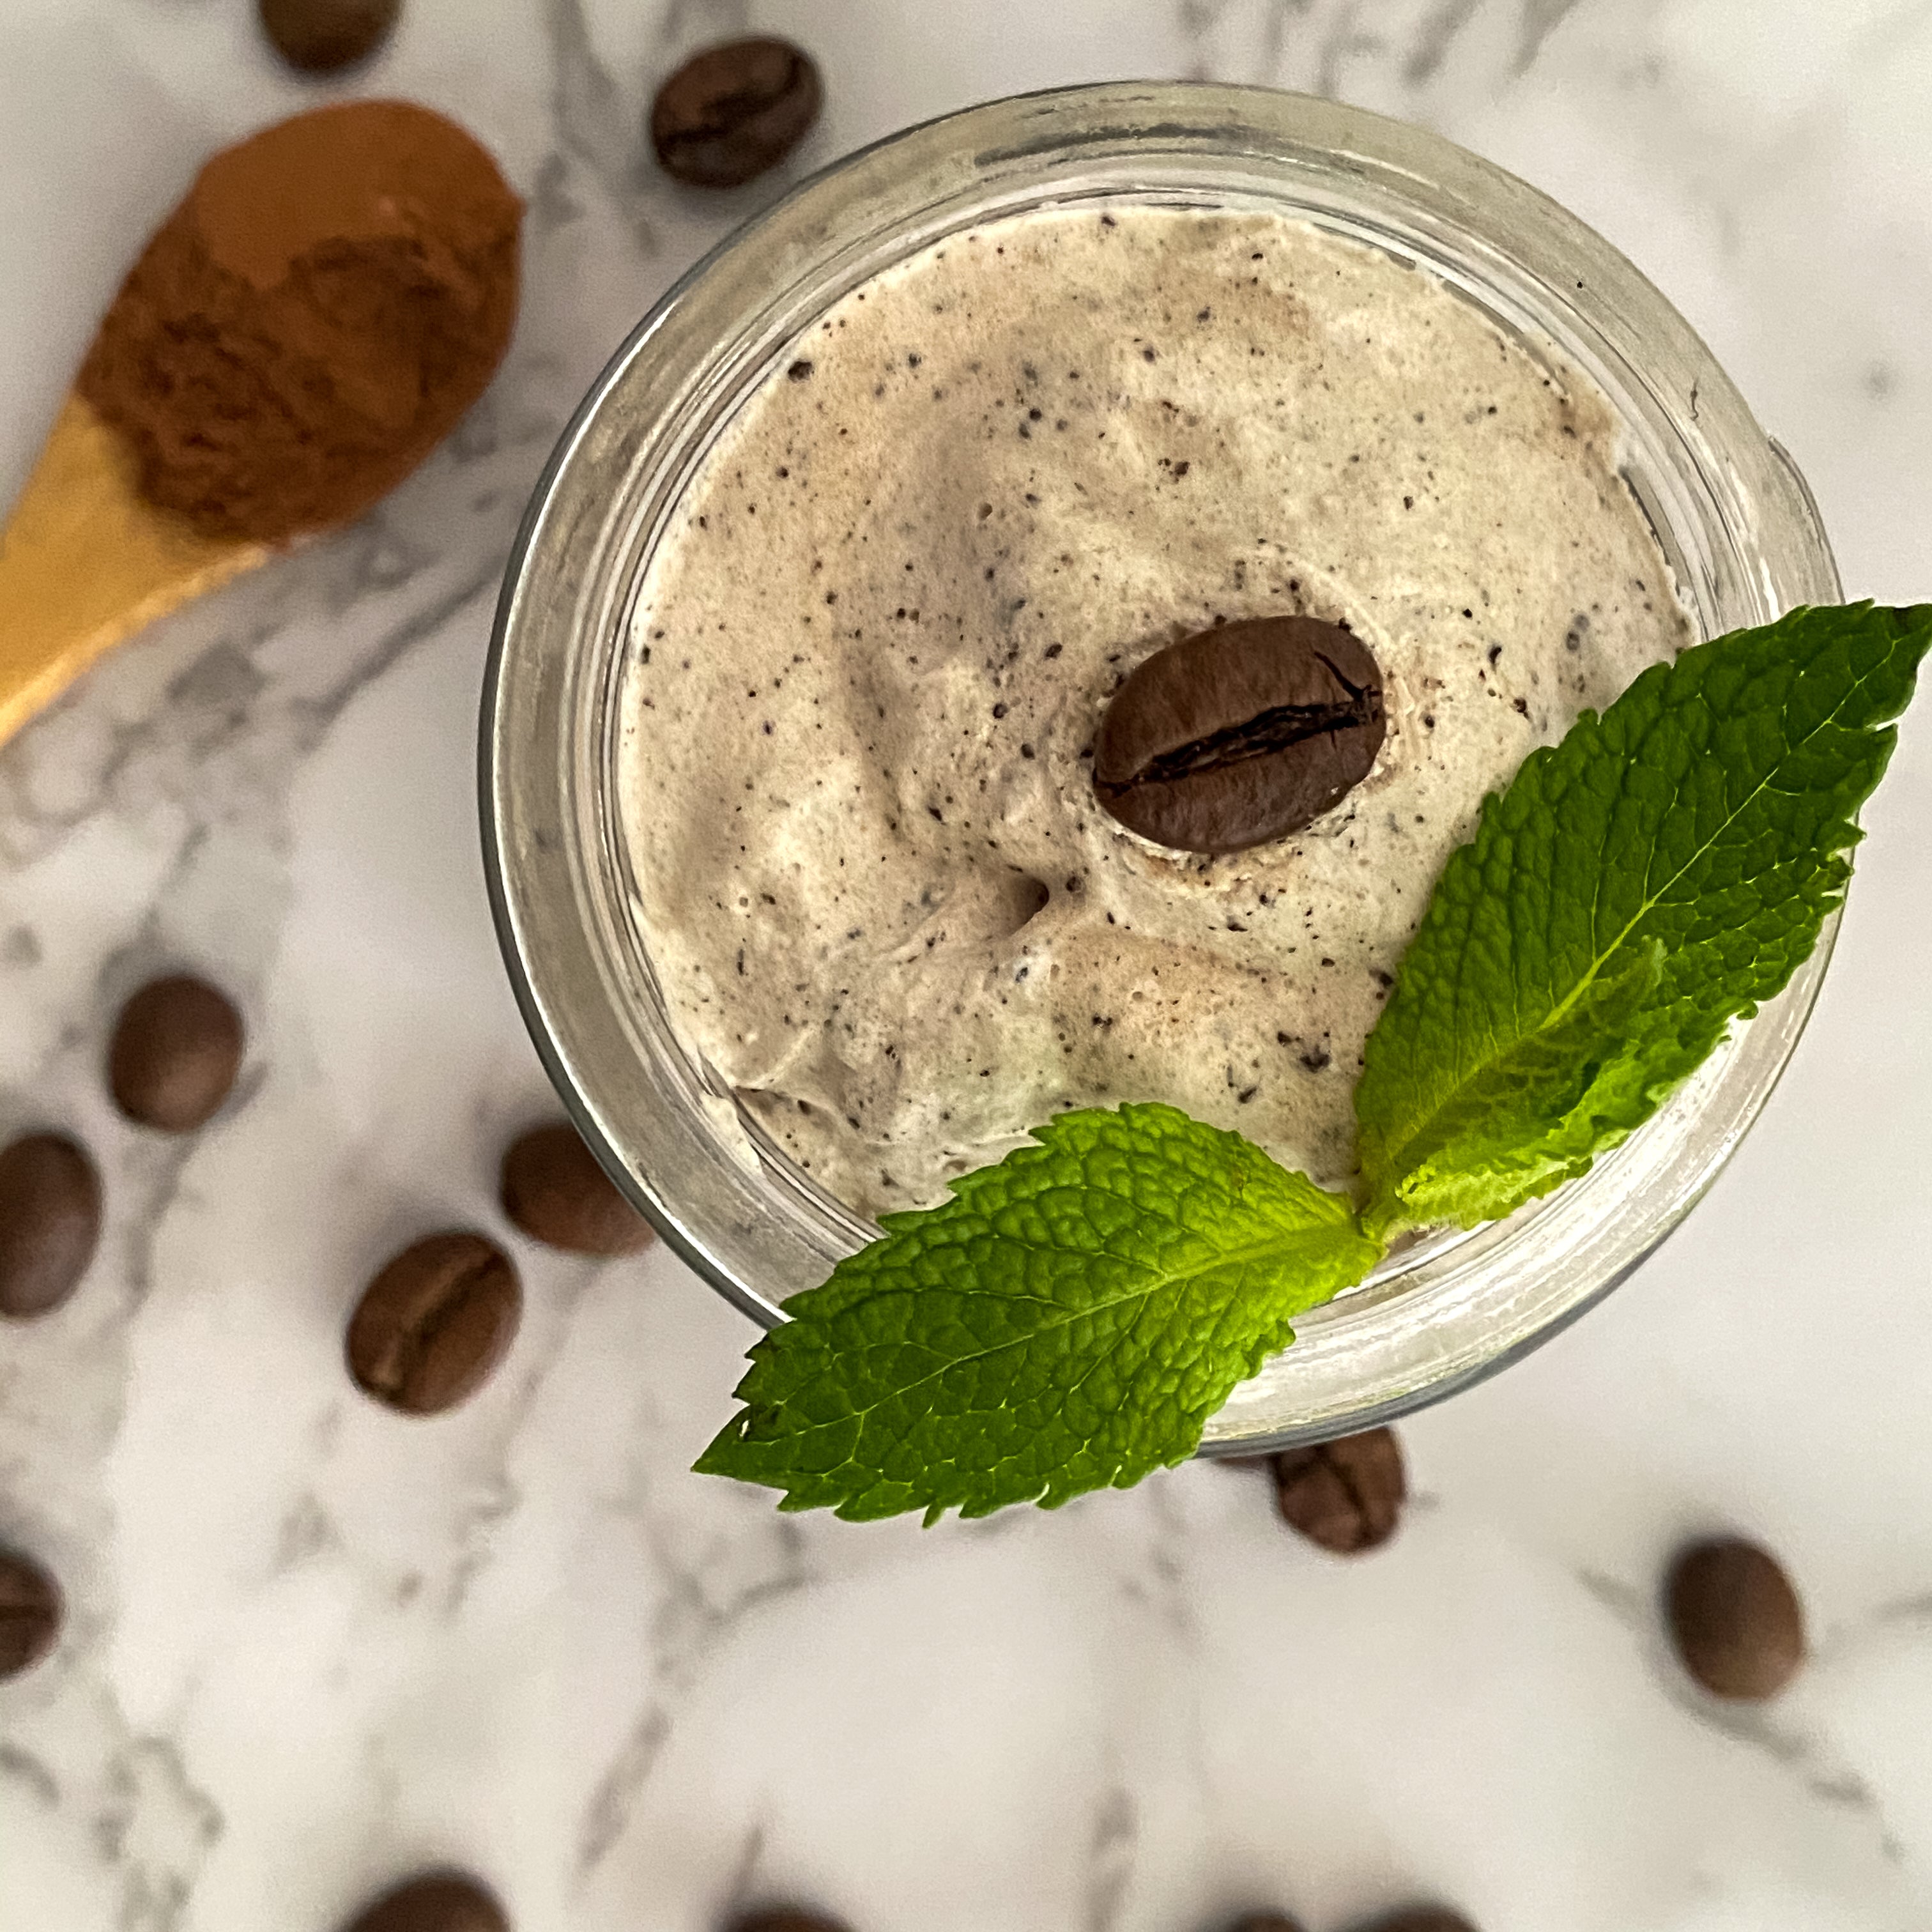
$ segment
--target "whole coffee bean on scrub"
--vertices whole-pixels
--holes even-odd
[[[20,1319],[47,1312],[68,1300],[85,1274],[98,1246],[101,1220],[101,1191],[97,1171],[85,1150],[65,1136],[42,1132],[22,1137],[0,1150],[0,1315]]]
[[[269,40],[288,64],[307,74],[334,73],[368,58],[388,38],[400,13],[400,0],[258,0],[261,22]]]
[[[1478,1932],[1472,1923],[1459,1913],[1440,1906],[1406,1907],[1372,1922],[1360,1929],[1360,1932]]]
[[[1244,850],[1289,836],[1330,808],[1371,770],[1386,732],[1382,674],[1369,650],[1341,626],[1306,616],[1253,620],[1211,628],[1162,649],[1137,666],[1108,703],[1095,742],[1093,784],[1099,802],[1121,824],[1162,846],[1208,854]]]
[[[231,1001],[216,988],[190,975],[172,975],[151,982],[136,993],[123,1007],[112,1037],[109,1058],[110,1087],[122,1113],[140,1124],[173,1133],[199,1129],[218,1110],[232,1090],[243,1056],[244,1032],[241,1016]]]
[[[652,1240],[652,1228],[618,1192],[572,1124],[562,1122],[530,1130],[513,1142],[503,1156],[500,1178],[501,1204],[512,1223],[536,1240],[569,1252],[603,1257],[638,1252]]]
[[[520,1286],[514,1264],[495,1244],[475,1233],[450,1231],[421,1239],[394,1257],[372,1280],[353,1314],[346,1336],[346,1357],[352,1377],[367,1394],[393,1408],[412,1415],[436,1414],[459,1404],[482,1386],[508,1351],[520,1318]]]
[[[1279,1912],[1265,1911],[1245,1913],[1228,1922],[1222,1932],[1306,1932],[1301,1922]]]
[[[740,186],[777,164],[798,144],[818,117],[823,96],[818,70],[809,56],[790,42],[770,37],[751,37],[712,46],[689,59],[664,82],[654,100],[650,119],[651,138],[658,160],[668,172],[685,183],[710,187]]]
[[[30,1668],[51,1651],[58,1639],[63,1618],[63,1598],[57,1582],[39,1562],[22,1552],[0,1548],[0,1680],[8,1679]]]
[[[728,1922],[724,1932],[850,1932],[844,1922],[816,1912],[800,1908],[783,1906],[756,1909],[735,1917]]]
[[[510,1932],[508,1917],[491,1892],[477,1880],[454,1871],[436,1871],[415,1876],[380,1898],[346,1928],[344,1932]]]
[[[1738,1538],[1722,1538],[1700,1542],[1681,1552],[1671,1568],[1665,1589],[1667,1616],[1677,1652],[1688,1674],[1713,1695],[1730,1700],[1762,1700],[1784,1689],[1804,1660],[1805,1641],[1802,1610],[1795,1589],[1778,1561],[1761,1547]]]
[[[1270,1460],[1278,1508],[1282,1519],[1319,1546],[1340,1556],[1360,1553],[1381,1546],[1395,1532],[1406,1496],[1406,1472],[1400,1443],[1393,1430],[1382,1427],[1312,1446],[1278,1452]]]

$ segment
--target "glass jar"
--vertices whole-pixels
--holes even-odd
[[[700,262],[638,326],[578,410],[537,488],[514,550],[496,626],[482,718],[482,812],[489,890],[508,969],[537,1047],[572,1115],[607,1169],[698,1274],[763,1324],[874,1232],[783,1156],[673,1026],[656,980],[616,800],[632,603],[670,510],[727,421],[827,307],[881,269],[954,231],[1040,206],[1155,202],[1285,212],[1424,266],[1536,355],[1555,351],[1592,376],[1621,420],[1628,483],[1648,517],[1700,632],[1707,638],[1840,595],[1830,550],[1803,482],[1682,316],[1604,239],[1528,185],[1431,134],[1334,103],[1261,89],[1175,82],[1094,86],[993,102],[895,136],[807,182]],[[1830,926],[1810,961],[1649,1124],[1585,1177],[1497,1225],[1427,1238],[1388,1260],[1364,1286],[1300,1320],[1297,1343],[1240,1388],[1208,1427],[1204,1449],[1241,1451],[1337,1435],[1388,1419],[1469,1384],[1543,1341],[1627,1277],[1702,1195],[1771,1093],[1816,998],[1835,928]]]

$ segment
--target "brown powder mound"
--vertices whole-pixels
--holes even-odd
[[[520,205],[484,148],[446,118],[407,102],[370,101],[333,105],[293,117],[215,155],[142,254],[106,318],[78,378],[81,394],[135,447],[145,494],[211,535],[272,542],[352,520],[398,482],[446,436],[488,384],[508,344],[518,304]]]

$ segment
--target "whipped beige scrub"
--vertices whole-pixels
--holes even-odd
[[[621,801],[650,949],[673,1018],[778,1144],[830,1192],[866,1214],[932,1203],[950,1178],[1001,1156],[1056,1110],[1157,1099],[1242,1133],[1323,1183],[1352,1170],[1352,1092],[1363,1046],[1444,859],[1526,756],[1690,640],[1664,559],[1620,473],[1610,410],[1583,375],[1520,346],[1425,272],[1280,217],[1118,206],[1026,214],[948,238],[852,292],[812,328],[729,425],[678,506],[642,585],[629,653]],[[1347,628],[1381,674],[1364,775],[1303,830],[1231,853],[1178,850],[1133,831],[1096,796],[1094,749],[1111,699],[1153,654],[1211,627],[1300,616]]]

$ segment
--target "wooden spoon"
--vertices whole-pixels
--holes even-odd
[[[202,535],[184,518],[150,503],[140,494],[134,452],[79,394],[70,394],[8,522],[0,532],[0,744],[56,699],[108,650],[162,616],[262,562],[273,553],[267,544]]]

